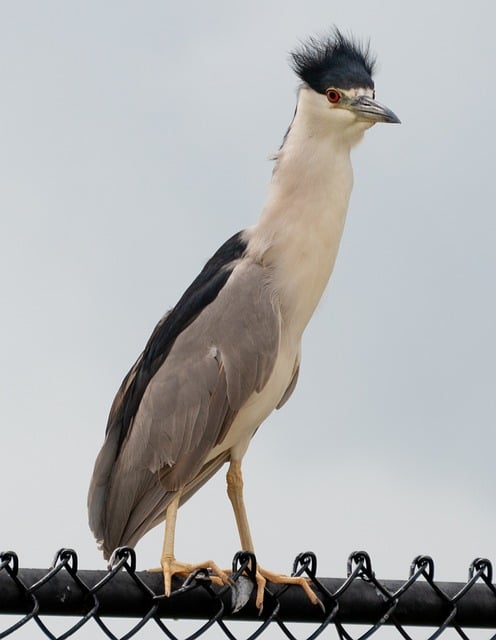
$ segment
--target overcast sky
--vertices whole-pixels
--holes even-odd
[[[320,576],[345,576],[347,554],[360,547],[369,551],[379,578],[406,578],[410,561],[420,552],[433,555],[439,580],[465,580],[469,563],[480,555],[495,560],[496,519],[494,465],[496,413],[496,368],[494,112],[496,102],[494,26],[496,17],[493,2],[269,0],[263,2],[67,1],[6,0],[0,4],[0,274],[2,295],[0,393],[2,507],[0,548],[18,551],[21,567],[46,567],[60,546],[76,548],[83,568],[105,568],[87,525],[86,491],[115,392],[161,315],[172,306],[215,249],[234,232],[255,222],[264,201],[271,170],[270,154],[277,149],[294,111],[297,82],[287,63],[289,50],[310,34],[323,33],[333,24],[371,42],[378,55],[377,97],[401,117],[402,126],[376,125],[354,152],[355,186],[336,268],[324,298],[305,334],[300,382],[290,402],[260,428],[244,461],[246,497],[258,558],[269,569],[288,572],[297,553],[309,549],[317,552]],[[188,561],[210,558],[227,567],[239,546],[221,472],[179,512],[176,557]],[[139,568],[158,566],[163,531],[160,526],[137,545]]]

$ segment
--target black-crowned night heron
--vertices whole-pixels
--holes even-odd
[[[179,563],[174,556],[174,537],[177,509],[228,461],[227,484],[243,551],[254,551],[242,494],[241,461],[255,432],[266,417],[286,402],[296,385],[301,357],[301,338],[330,278],[342,232],[353,182],[350,150],[375,122],[399,123],[395,113],[375,101],[373,74],[374,60],[367,49],[335,30],[324,40],[312,39],[292,54],[292,66],[301,81],[294,118],[277,154],[267,202],[256,225],[232,236],[212,257],[173,309],[160,320],[145,348],[122,383],[110,411],[105,440],[96,462],[88,497],[90,526],[107,559],[117,546],[134,545],[146,532],[165,519],[165,536],[161,560],[166,594],[170,594],[172,575],[189,573],[196,567],[207,567],[220,581],[227,582],[229,577],[211,561],[194,565]],[[280,576],[257,567],[257,606],[261,606],[265,581],[301,584],[314,603],[317,599],[304,579]]]

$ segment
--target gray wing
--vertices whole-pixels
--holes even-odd
[[[293,371],[291,379],[289,384],[282,397],[277,404],[276,409],[280,409],[289,399],[293,392],[296,386],[298,380],[300,367],[300,356],[299,354],[295,362]]]
[[[177,336],[165,359],[146,385],[137,410],[122,442],[121,430],[110,421],[105,442],[96,464],[89,498],[90,524],[106,555],[122,544],[133,544],[162,518],[166,507],[176,490],[184,488],[184,499],[189,498],[228,459],[228,453],[206,464],[206,459],[213,447],[222,442],[238,411],[253,393],[261,390],[269,379],[278,352],[280,329],[280,316],[268,286],[266,267],[245,260],[238,263],[215,299]],[[140,371],[140,358],[124,382],[114,404],[111,415],[118,416],[122,413],[119,403],[125,403],[126,391]]]

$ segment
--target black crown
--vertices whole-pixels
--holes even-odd
[[[344,36],[336,27],[330,35],[323,39],[312,37],[298,49],[291,53],[292,68],[302,81],[318,92],[324,94],[328,88],[333,87],[344,89],[349,89],[353,87],[374,88],[372,77],[375,65],[375,57],[370,51],[368,43],[364,44]]]

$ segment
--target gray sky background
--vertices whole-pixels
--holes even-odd
[[[406,578],[410,561],[420,552],[433,555],[439,580],[464,580],[469,563],[477,556],[495,557],[496,521],[494,467],[496,411],[495,199],[494,154],[495,63],[494,2],[479,0],[469,2],[328,1],[200,2],[20,1],[0,3],[0,273],[2,293],[0,395],[2,505],[0,547],[17,550],[22,567],[47,567],[59,546],[76,548],[83,568],[105,567],[87,526],[86,491],[114,393],[163,312],[174,303],[211,254],[227,237],[257,220],[271,172],[270,154],[278,147],[293,113],[297,83],[286,57],[297,41],[335,25],[370,41],[378,55],[377,98],[400,115],[402,126],[376,125],[353,154],[355,185],[346,228],[331,284],[305,335],[301,379],[292,400],[260,429],[245,459],[246,497],[259,561],[268,568],[288,572],[297,553],[309,549],[318,553],[320,576],[344,576],[348,553],[360,547],[370,552],[378,577]],[[179,512],[176,557],[189,561],[211,558],[227,567],[239,545],[221,472]],[[139,568],[158,566],[162,539],[161,526],[137,545]]]

